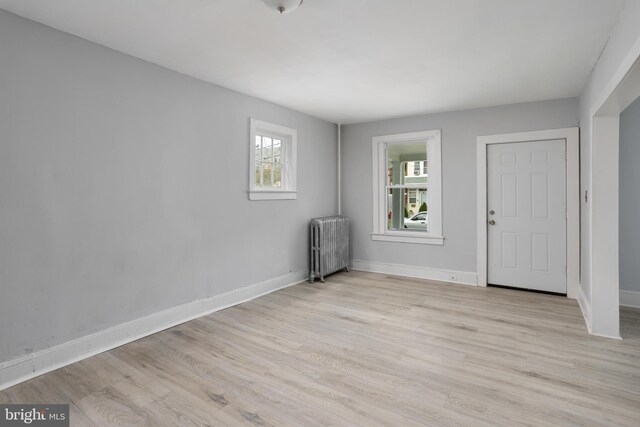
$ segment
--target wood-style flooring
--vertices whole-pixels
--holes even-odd
[[[237,425],[260,426],[517,426],[607,426],[611,425],[640,426],[640,310],[621,309],[623,341],[588,336],[577,302],[562,297],[497,288],[478,288],[360,272],[329,275],[325,284],[300,284],[186,323],[41,376],[0,392],[0,403],[71,403],[71,426],[226,426]]]

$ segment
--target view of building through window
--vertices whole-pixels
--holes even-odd
[[[256,187],[263,187],[280,188],[282,184],[282,140],[256,134],[255,149],[255,179]]]
[[[425,142],[391,144],[387,145],[387,212],[388,216],[387,229],[393,230],[429,231],[427,193],[428,180],[426,154],[427,147]]]

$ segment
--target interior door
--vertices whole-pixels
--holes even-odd
[[[566,140],[553,140],[498,144],[487,146],[487,204],[488,284],[508,286],[566,294]]]

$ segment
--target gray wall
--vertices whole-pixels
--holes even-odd
[[[109,49],[0,11],[0,362],[159,311],[307,268],[306,225],[309,217],[334,214],[337,208],[337,130],[335,125],[182,75]],[[298,129],[298,200],[250,202],[248,197],[249,117]]]
[[[342,144],[342,175],[343,179],[342,196],[343,212],[352,218],[352,259],[390,263],[469,272],[476,272],[476,136],[483,135],[571,127],[578,126],[578,99],[563,99],[559,100],[520,104],[373,122],[344,126]],[[446,239],[444,246],[438,246],[372,241],[370,235],[372,228],[372,136],[427,130],[442,129],[443,213],[443,233]]]
[[[620,196],[619,227],[619,246],[620,288],[625,290],[640,291],[640,172],[640,98],[637,98],[620,116]]]

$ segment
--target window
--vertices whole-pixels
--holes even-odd
[[[265,189],[281,188],[282,184],[282,140],[278,138],[273,138],[265,136],[256,135],[255,151],[255,183],[257,188],[267,188]]]
[[[417,190],[409,190],[409,204],[414,205],[417,203]]]
[[[373,178],[374,196],[373,207],[374,219],[372,239],[376,240],[400,242],[442,245],[444,240],[442,232],[441,163],[441,134],[439,130],[373,137]]]
[[[257,120],[251,118],[250,125],[250,153],[249,200],[296,199],[296,153],[297,131],[292,129]]]

